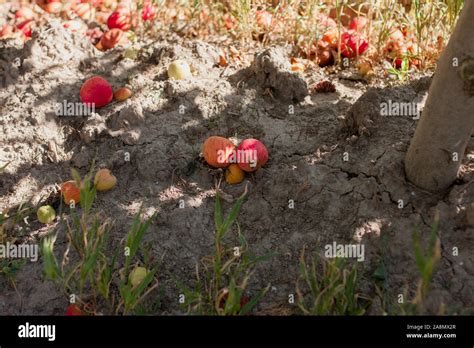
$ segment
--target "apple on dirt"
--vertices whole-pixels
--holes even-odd
[[[147,275],[149,271],[144,267],[142,267],[136,266],[132,271],[129,276],[129,280],[133,288],[135,288],[139,286],[143,281]]]
[[[75,181],[71,180],[66,182],[61,185],[61,191],[63,198],[64,202],[69,205],[73,203],[76,204],[80,202],[80,190]]]
[[[102,37],[101,38],[100,43],[101,47],[105,50],[111,49],[117,45],[121,40],[123,36],[123,32],[121,29],[115,28],[104,33]]]
[[[238,166],[239,165],[234,163],[229,165],[226,169],[225,174],[225,179],[228,184],[237,184],[241,183],[244,179],[245,175],[245,172]]]
[[[247,172],[253,172],[262,167],[266,164],[269,158],[268,151],[263,143],[256,139],[244,139],[240,144],[237,149],[238,164],[241,169]]]
[[[53,207],[49,205],[45,205],[40,207],[37,211],[37,215],[38,221],[44,224],[48,224],[52,222],[53,222],[56,217],[56,215],[55,211]]]
[[[131,97],[133,93],[132,92],[129,88],[125,87],[121,87],[114,92],[114,99],[118,101],[124,101]]]
[[[80,90],[80,97],[82,102],[88,105],[93,105],[98,108],[105,106],[111,102],[113,98],[113,91],[111,86],[108,81],[103,78],[99,76],[95,76],[85,81]]]
[[[76,304],[71,304],[66,310],[65,315],[68,316],[80,316],[84,315],[84,314],[81,308]]]
[[[106,191],[111,189],[116,186],[117,182],[117,178],[111,173],[109,169],[99,169],[94,178],[94,184],[98,192],[99,191]]]
[[[117,10],[112,13],[107,20],[107,25],[109,29],[116,29],[114,28],[121,29],[122,31],[126,31],[130,29],[131,29],[132,23],[132,19],[130,13],[125,10]]]
[[[190,67],[186,61],[182,60],[176,60],[171,63],[168,67],[168,71],[167,71],[169,79],[182,80],[187,79],[191,77],[192,75],[190,68]]]
[[[235,145],[231,141],[226,138],[218,136],[211,136],[204,142],[202,150],[203,156],[206,162],[211,166],[217,168],[224,168],[230,165],[230,159],[235,153]]]
[[[356,32],[352,31],[349,31],[342,34],[341,39],[341,53],[343,57],[349,58],[353,58],[361,55],[367,50],[368,46],[368,42],[363,36]]]

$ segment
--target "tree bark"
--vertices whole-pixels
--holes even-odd
[[[441,191],[449,187],[456,179],[465,150],[474,128],[474,0],[466,1],[461,15],[447,46],[439,59],[434,79],[431,85],[427,101],[405,159],[405,171],[408,179],[416,185],[430,191]]]

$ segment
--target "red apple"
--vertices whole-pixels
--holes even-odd
[[[344,57],[349,58],[353,58],[357,56],[357,55],[361,55],[366,51],[368,47],[368,41],[359,34],[353,31],[349,31],[342,34],[341,39],[341,53]]]
[[[83,313],[80,307],[76,304],[71,304],[67,309],[65,315],[68,316],[82,316],[83,314]]]
[[[80,93],[80,97],[82,102],[88,104],[94,104],[98,108],[102,107],[106,105],[112,101],[113,97],[113,91],[111,85],[103,78],[99,76],[94,76],[86,81],[81,88]]]
[[[237,160],[239,167],[243,170],[247,172],[251,172],[255,171],[266,164],[269,157],[267,149],[263,143],[256,139],[245,139],[239,144],[237,151]]]
[[[131,17],[128,13],[123,10],[119,11],[116,11],[112,13],[109,17],[107,21],[107,26],[111,29],[117,28],[122,30],[125,31],[129,30],[131,27]]]

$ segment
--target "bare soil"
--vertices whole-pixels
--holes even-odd
[[[446,192],[437,195],[422,191],[405,181],[403,159],[417,123],[410,117],[382,117],[378,111],[381,101],[422,101],[428,92],[431,76],[419,76],[402,85],[358,79],[351,69],[336,73],[317,68],[299,75],[290,71],[289,51],[285,47],[257,50],[253,62],[218,67],[218,48],[210,43],[176,40],[142,43],[137,60],[123,58],[123,48],[101,53],[79,35],[69,32],[53,20],[41,34],[36,33],[26,45],[10,40],[0,52],[0,67],[4,85],[0,92],[0,163],[11,162],[0,176],[0,211],[11,211],[23,201],[60,203],[57,184],[70,180],[70,168],[76,168],[83,176],[93,164],[111,169],[119,180],[116,188],[97,197],[96,210],[114,220],[111,245],[123,238],[141,204],[149,215],[156,211],[158,217],[145,236],[157,258],[164,257],[159,277],[163,290],[163,298],[156,314],[181,314],[177,300],[179,292],[174,278],[191,285],[197,261],[212,253],[215,186],[221,172],[208,167],[200,157],[201,145],[208,136],[219,135],[238,141],[245,138],[258,138],[267,146],[270,156],[268,164],[241,184],[232,186],[221,183],[226,209],[249,186],[249,194],[238,220],[253,254],[277,252],[278,256],[258,266],[251,285],[251,292],[271,283],[271,290],[258,306],[257,313],[292,313],[296,308],[288,303],[288,295],[295,293],[300,251],[323,253],[327,243],[364,243],[366,255],[362,267],[361,294],[375,300],[367,313],[382,314],[382,305],[376,294],[373,273],[383,259],[387,273],[386,283],[392,302],[407,289],[412,297],[419,278],[412,245],[412,232],[419,227],[425,243],[437,211],[440,215],[439,235],[443,254],[433,280],[427,305],[428,312],[437,313],[441,304],[445,304],[447,313],[474,314],[474,228],[466,223],[466,209],[474,201],[473,168],[474,140],[470,144],[459,180]],[[16,291],[0,279],[0,314],[63,314],[69,300],[44,278],[41,259],[36,263],[28,263],[17,273]],[[79,90],[83,82],[93,75],[102,75],[116,88],[127,85],[134,91],[133,97],[123,103],[114,102],[89,117],[56,117],[55,105],[64,101],[79,102]],[[58,254],[66,243],[63,228],[57,224],[43,226],[32,215],[27,224],[15,227],[18,238],[37,242],[47,233],[59,227]],[[194,77],[185,81],[167,80],[166,67],[174,59],[185,59],[193,66]],[[322,80],[331,80],[337,88],[335,93],[312,93],[311,84]],[[459,256],[453,256],[453,247],[459,248]],[[294,209],[289,208],[289,200],[294,200]]]

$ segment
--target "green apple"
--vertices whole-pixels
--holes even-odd
[[[185,61],[181,60],[177,60],[173,62],[168,66],[168,77],[171,79],[179,80],[183,80],[191,77],[192,76],[191,71],[189,66]]]
[[[143,281],[146,276],[148,272],[148,271],[146,268],[142,267],[135,267],[133,271],[130,274],[129,278],[133,288],[135,288]]]
[[[44,224],[48,224],[54,221],[54,220],[56,216],[55,211],[53,207],[49,205],[45,205],[40,207],[37,212],[37,216],[39,221]]]

